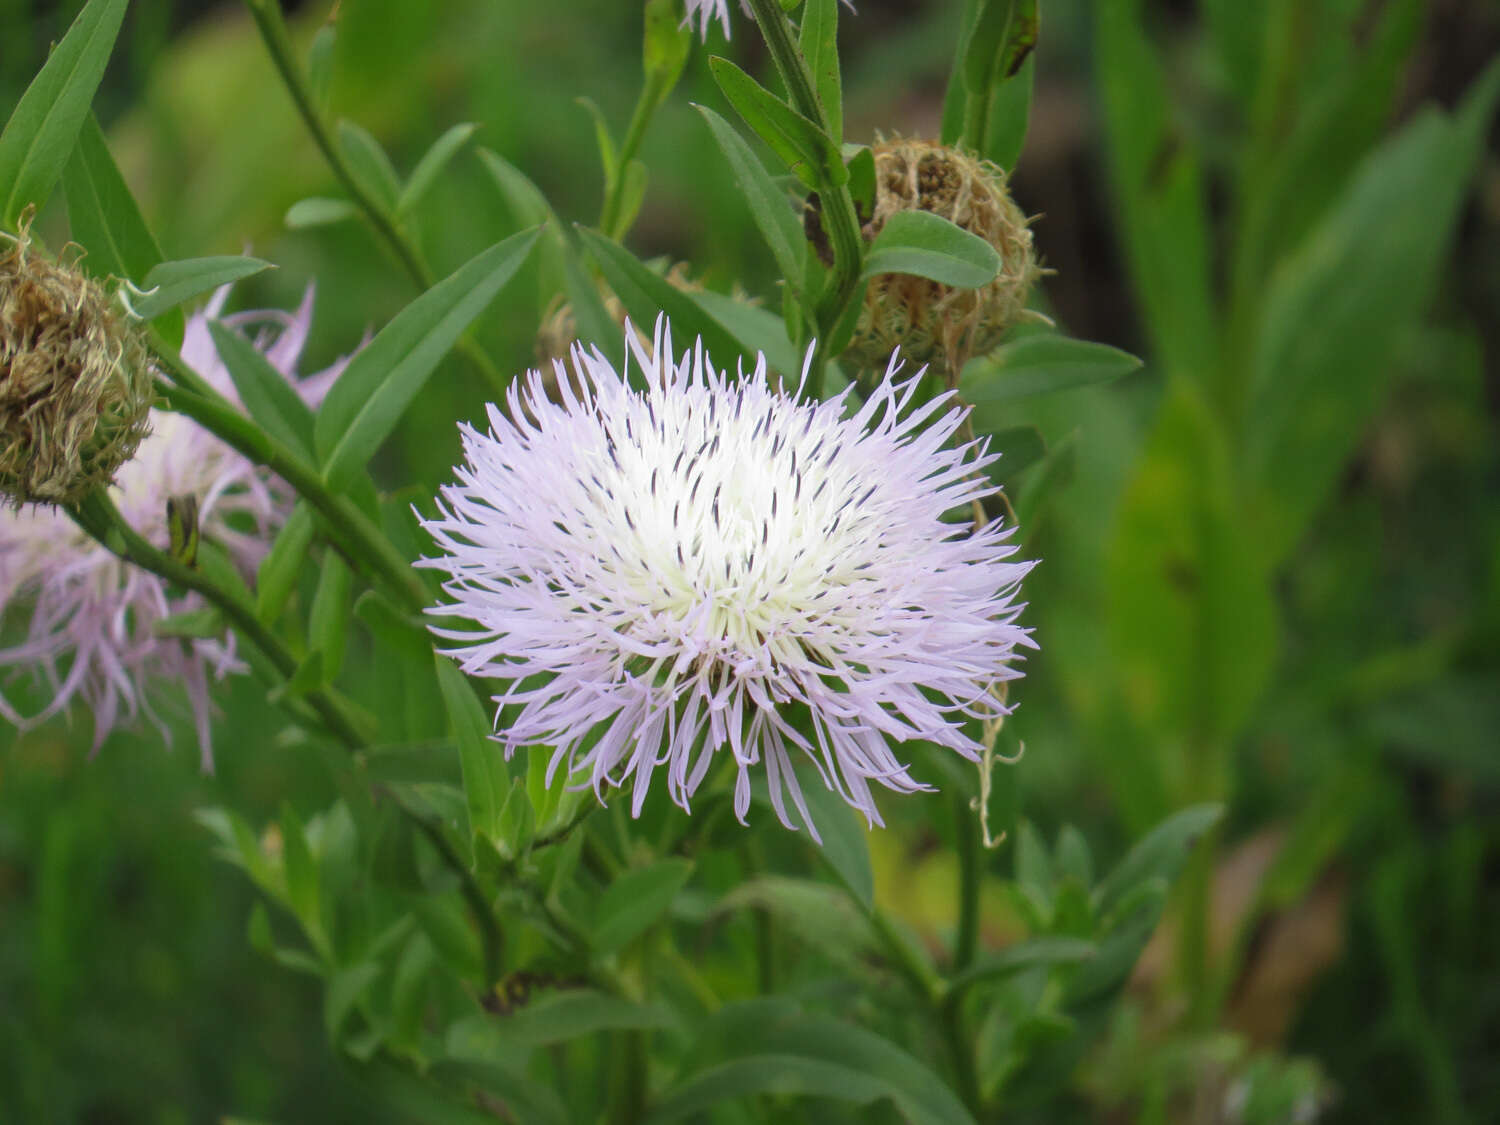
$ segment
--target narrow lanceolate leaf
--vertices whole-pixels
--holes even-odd
[[[395,210],[401,187],[399,178],[389,158],[377,140],[366,130],[349,120],[341,120],[338,125],[338,144],[353,177],[360,187],[381,207],[389,213]]]
[[[398,214],[408,213],[425,195],[452,160],[470,140],[477,128],[475,123],[460,123],[449,128],[427,151],[418,163],[401,192],[396,207]]]
[[[217,256],[164,262],[150,270],[143,283],[144,295],[133,302],[134,311],[143,320],[152,320],[180,304],[223,285],[232,283],[274,267],[270,262],[243,256]]]
[[[1292,549],[1331,488],[1388,386],[1392,355],[1430,302],[1500,94],[1500,62],[1475,83],[1458,113],[1450,118],[1433,111],[1420,115],[1366,158],[1329,214],[1277,271],[1267,293],[1253,361],[1245,443],[1248,466],[1260,494],[1258,531],[1275,563]]]
[[[781,1000],[756,1000],[727,1006],[696,1031],[693,1061],[701,1062],[664,1093],[647,1119],[652,1125],[701,1116],[718,1103],[757,1094],[806,1095],[865,1105],[887,1100],[894,1104],[901,1119],[916,1125],[972,1125],[973,1118],[943,1080],[901,1047],[856,1025],[807,1013]]]
[[[596,953],[605,954],[618,951],[641,934],[664,915],[691,874],[692,862],[675,858],[660,861],[647,867],[627,872],[610,883],[599,901],[591,943]]]
[[[1047,967],[1077,964],[1095,956],[1097,948],[1093,942],[1067,937],[1049,936],[1026,941],[997,952],[981,954],[970,968],[952,980],[951,987],[960,988],[976,982],[998,979],[1036,967]]]
[[[472,833],[492,841],[498,840],[499,818],[510,782],[507,766],[500,747],[490,738],[491,726],[484,710],[465,677],[451,660],[438,656],[436,663],[438,681],[453,732],[459,747],[464,787]]]
[[[805,238],[786,191],[776,185],[759,159],[729,123],[711,109],[698,106],[737,181],[760,231],[772,253],[783,277],[796,284],[802,275]]]
[[[241,400],[251,417],[277,438],[307,456],[313,453],[314,415],[292,385],[247,338],[215,319],[208,326],[218,355],[223,360]]]
[[[98,276],[112,275],[139,284],[163,259],[159,248],[113,158],[96,119],[90,113],[82,123],[64,182],[72,239],[87,250],[85,266]]]
[[[299,500],[258,568],[256,579],[256,615],[264,622],[269,624],[278,618],[295,588],[306,562],[306,555],[313,542],[315,527],[313,511],[305,500]]]
[[[358,206],[348,199],[323,197],[309,197],[298,201],[289,208],[284,218],[285,225],[291,229],[301,229],[331,224],[355,218],[360,214]]]
[[[90,0],[26,90],[0,136],[0,226],[13,230],[26,205],[44,205],[68,161],[114,45],[126,7],[126,0]]]
[[[1137,842],[1117,866],[1093,892],[1095,909],[1102,915],[1125,899],[1135,887],[1152,879],[1172,880],[1180,870],[1194,844],[1222,818],[1225,808],[1220,804],[1212,803],[1192,806],[1173,814]]]
[[[1002,402],[1110,381],[1141,368],[1141,361],[1128,353],[1105,345],[1047,333],[1022,338],[966,365],[961,380],[964,396],[970,402]]]
[[[885,273],[904,273],[924,277],[949,286],[976,288],[987,284],[997,276],[1002,264],[998,251],[983,239],[930,212],[910,211],[896,213],[889,218],[875,240],[865,261],[864,274],[866,278]]]
[[[408,305],[366,347],[356,354],[331,390],[319,412],[315,428],[316,447],[323,462],[325,481],[335,490],[348,486],[398,424],[403,413],[446,353],[524,263],[535,244],[538,232],[528,229],[485,250]]]
[[[627,249],[591,230],[577,228],[585,247],[598,265],[606,281],[618,296],[634,324],[649,332],[658,314],[665,313],[678,335],[678,346],[689,345],[694,336],[700,336],[710,353],[727,368],[732,369],[735,357],[744,354],[744,350],[727,331],[684,293],[640,262]]]
[[[840,70],[837,49],[837,29],[839,0],[807,0],[804,7],[799,39],[799,44],[808,64],[824,114],[833,132],[833,140],[837,145],[842,139],[842,103]]]
[[[735,64],[714,56],[709,64],[721,90],[745,121],[785,162],[789,170],[810,189],[822,191],[846,183],[848,173],[843,163],[840,147],[822,128],[766,89]]]

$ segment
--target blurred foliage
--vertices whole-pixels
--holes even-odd
[[[1096,1020],[1100,1042],[1068,1107],[1039,1110],[1016,1088],[1013,1120],[1287,1121],[1500,1120],[1492,1047],[1500,1036],[1500,818],[1500,445],[1499,441],[1500,173],[1491,151],[1477,160],[1478,192],[1456,133],[1493,130],[1460,99],[1500,42],[1500,17],[1456,2],[1113,3],[1045,2],[1030,137],[1012,181],[1050,267],[1045,305],[1070,332],[1146,355],[1148,367],[1112,387],[977,407],[981,433],[1036,427],[1049,452],[1014,488],[1038,568],[1028,588],[1042,653],[1031,660],[1006,737],[1029,747],[1006,798],[1032,822],[988,860],[1030,890],[984,900],[985,943],[1075,933],[1093,880],[1069,823],[1107,857],[1188,801],[1226,800],[1230,812],[1137,975],[1136,1001]],[[335,782],[303,748],[272,742],[257,693],[242,685],[222,700],[235,739],[211,779],[149,736],[114,738],[88,763],[61,722],[9,742],[0,767],[0,1118],[128,1122],[203,1121],[224,1113],[283,1122],[413,1120],[345,1074],[323,1036],[319,990],[302,974],[269,970],[246,945],[250,889],[216,860],[192,811],[229,802],[263,826],[295,792],[305,819],[330,803]],[[239,287],[235,304],[291,306],[310,279],[319,292],[311,365],[345,352],[412,298],[411,284],[358,221],[288,231],[282,218],[297,200],[336,193],[243,11],[233,4],[135,3],[96,110],[167,257],[253,251],[282,266]],[[603,196],[586,95],[621,133],[638,81],[639,10],[614,0],[550,4],[365,0],[341,5],[329,105],[375,134],[404,173],[450,124],[477,122],[476,140],[528,173],[564,218],[593,223]],[[645,256],[698,263],[709,286],[773,297],[774,267],[693,103],[726,108],[698,48],[640,151],[652,178],[630,243]],[[936,134],[958,16],[955,5],[865,3],[841,27],[847,137]],[[952,828],[934,800],[871,840],[877,892],[924,941],[954,927]],[[478,417],[487,388],[457,356],[447,361],[374,469],[407,500],[430,496],[457,458],[452,417]],[[434,185],[418,231],[439,276],[521,225],[479,160],[462,153]],[[0,105],[13,102],[78,5],[1,0]],[[985,1040],[993,1058],[1042,1057],[1054,1046],[1059,997],[1039,997],[1046,975],[1010,984],[995,1007],[1024,1013],[1018,1045]],[[506,372],[529,365],[542,302],[503,301],[480,327],[481,343]],[[767,64],[748,33],[727,51],[754,74]],[[1068,485],[1028,509],[1028,484],[1047,472]],[[296,16],[305,43],[328,7],[314,2]],[[1420,108],[1433,99],[1458,116],[1454,127]]]

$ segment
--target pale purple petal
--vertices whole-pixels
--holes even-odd
[[[1034,647],[1014,596],[1032,563],[1012,561],[1011,529],[943,519],[995,490],[982,471],[995,460],[983,443],[956,441],[963,414],[946,394],[913,410],[919,376],[901,379],[895,357],[881,384],[857,411],[848,393],[822,404],[799,402],[773,387],[763,357],[736,378],[714,368],[700,345],[676,360],[664,320],[648,346],[626,332],[640,393],[599,352],[573,348],[573,374],[560,367],[554,402],[536,371],[512,387],[505,408],[489,407],[489,433],[461,426],[465,458],[426,526],[442,554],[425,564],[446,571],[449,603],[434,608],[435,626],[467,673],[512,683],[500,700],[520,710],[498,737],[508,753],[525,744],[557,747],[574,781],[602,790],[632,783],[632,810],[638,812],[653,775],[685,809],[720,750],[736,767],[735,810],[743,818],[749,801],[748,771],[763,764],[778,817],[790,825],[785,793],[810,827],[792,755],[814,766],[824,783],[877,824],[872,782],[900,793],[921,789],[891,744],[923,739],[975,759],[980,750],[965,721],[998,714],[997,687],[1016,676],[1017,647]],[[786,717],[792,707],[806,707],[812,729],[800,732]]]

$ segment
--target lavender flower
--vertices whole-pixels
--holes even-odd
[[[881,822],[869,783],[906,793],[920,789],[890,744],[920,738],[975,759],[981,746],[964,731],[964,719],[1002,713],[994,688],[1021,673],[1010,666],[1018,646],[1032,646],[1013,599],[1031,563],[1010,562],[1009,529],[943,521],[944,516],[994,491],[980,471],[994,460],[981,441],[945,448],[964,417],[944,396],[916,407],[917,376],[900,380],[895,356],[876,392],[850,417],[848,392],[824,404],[799,403],[768,380],[764,357],[736,378],[714,368],[701,345],[674,361],[669,327],[660,320],[650,346],[625,333],[646,390],[633,391],[598,350],[572,349],[573,375],[557,362],[558,404],[548,400],[539,371],[511,390],[505,411],[489,407],[489,435],[463,426],[465,461],[425,526],[444,553],[426,564],[447,571],[450,602],[431,612],[472,622],[474,628],[436,628],[468,674],[511,681],[498,703],[520,705],[516,721],[496,735],[507,751],[534,743],[556,747],[550,762],[597,792],[633,780],[632,811],[638,815],[654,771],[663,766],[669,794],[685,810],[716,755],[727,749],[738,770],[733,805],[742,823],[751,800],[751,768],[764,764],[774,809],[789,828],[786,793],[815,834],[793,766],[793,750],[871,823]]]
[[[31,669],[50,691],[51,701],[37,714],[26,719],[0,694],[0,715],[21,726],[31,725],[63,711],[79,697],[93,714],[95,750],[115,727],[144,713],[169,741],[169,729],[153,705],[151,687],[157,681],[175,681],[185,686],[205,770],[212,767],[208,681],[242,669],[234,654],[232,638],[192,640],[156,636],[153,626],[164,617],[202,607],[197,595],[173,595],[160,577],[128,565],[88,537],[55,507],[0,511],[0,610],[31,609],[24,641],[0,650],[0,668]],[[153,409],[150,433],[118,471],[111,494],[122,514],[138,532],[164,547],[167,541],[166,506],[169,497],[196,496],[199,525],[205,535],[222,544],[242,571],[250,572],[268,549],[270,538],[289,512],[292,497],[239,454],[185,416]],[[310,327],[313,294],[310,287],[296,312],[248,312],[223,318],[227,324],[259,329],[260,345],[272,365],[290,379]],[[225,288],[187,322],[182,352],[185,362],[228,398],[235,398],[234,386],[212,342],[207,323],[219,314],[228,295]],[[339,364],[297,385],[310,403],[319,400],[343,366]]]

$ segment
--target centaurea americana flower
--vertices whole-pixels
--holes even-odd
[[[186,691],[205,768],[211,768],[209,680],[240,669],[231,640],[157,637],[153,626],[163,618],[202,607],[198,595],[172,593],[162,578],[123,562],[81,531],[61,509],[40,505],[0,512],[0,607],[9,617],[28,610],[23,640],[0,649],[0,667],[34,672],[51,699],[36,715],[24,719],[1,694],[0,715],[25,726],[64,711],[76,698],[92,713],[95,749],[116,726],[143,714],[171,737],[152,699],[163,680],[181,684]],[[167,544],[167,500],[185,496],[195,497],[201,534],[220,543],[245,574],[253,570],[289,511],[293,497],[242,456],[188,418],[162,410],[151,411],[151,431],[117,473],[110,496],[134,530],[163,547]],[[291,379],[311,322],[312,289],[295,313],[271,311],[234,314],[222,320],[253,331],[272,366]],[[220,315],[227,293],[225,288],[187,322],[181,354],[185,362],[219,391],[234,400],[234,387],[209,335],[208,321]],[[341,363],[296,385],[309,402],[318,400],[341,368]]]
[[[488,413],[489,433],[463,426],[464,461],[426,526],[442,553],[427,564],[446,571],[449,601],[431,612],[472,626],[436,628],[468,674],[511,681],[497,702],[520,710],[496,736],[510,754],[517,746],[552,746],[551,770],[565,763],[572,783],[603,789],[632,783],[636,815],[659,767],[672,799],[686,809],[716,756],[727,753],[737,768],[733,808],[743,823],[750,802],[752,769],[763,766],[776,815],[791,828],[786,795],[813,831],[792,759],[799,758],[872,823],[880,822],[870,783],[905,792],[921,789],[891,745],[918,738],[975,759],[981,750],[964,721],[1002,712],[996,689],[1015,676],[1016,648],[1032,645],[1014,597],[1030,563],[1011,561],[1010,529],[944,519],[995,490],[982,471],[995,460],[981,441],[950,444],[964,416],[945,395],[916,406],[919,375],[902,379],[896,357],[873,393],[857,410],[847,392],[825,403],[800,402],[773,383],[762,356],[750,372],[716,370],[700,345],[675,359],[669,329],[662,320],[650,345],[626,332],[636,391],[598,350],[572,349],[573,372],[557,363],[557,403],[534,370]]]

